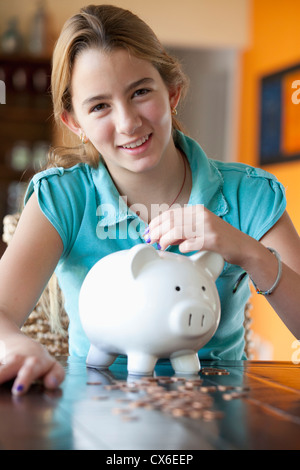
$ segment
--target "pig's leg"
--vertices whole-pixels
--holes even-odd
[[[128,363],[127,368],[129,374],[138,375],[152,375],[154,370],[155,365],[157,361],[157,357],[150,355],[142,353],[128,353]]]
[[[86,361],[87,366],[95,368],[104,369],[108,368],[114,361],[116,359],[117,355],[113,355],[99,349],[92,345],[89,350],[88,355]]]
[[[200,363],[199,358],[197,353],[179,354],[178,352],[173,355],[170,356],[170,360],[175,373],[188,374],[196,374],[199,372],[200,368]]]

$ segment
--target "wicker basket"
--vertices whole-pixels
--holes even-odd
[[[38,341],[45,346],[51,355],[58,356],[68,355],[69,348],[68,345],[68,329],[69,319],[63,307],[63,302],[61,292],[58,286],[57,291],[60,298],[61,311],[60,316],[61,323],[63,330],[62,334],[52,332],[50,324],[44,313],[41,302],[38,302],[35,308],[29,316],[22,328],[23,332],[30,337]],[[6,215],[3,221],[3,241],[7,244],[9,244],[12,238],[19,220],[20,214]],[[47,296],[49,287],[47,286],[43,295]]]

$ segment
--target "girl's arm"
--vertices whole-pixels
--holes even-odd
[[[64,371],[61,365],[54,359],[50,355],[43,346],[24,335],[20,329],[35,306],[41,294],[52,274],[61,255],[63,247],[61,239],[57,232],[40,210],[35,194],[33,194],[27,204],[22,214],[13,238],[0,261],[0,362],[0,383],[14,379],[13,392],[18,393],[25,393],[35,379],[43,379],[45,387],[56,388],[64,378]]]
[[[300,337],[300,314],[299,310],[300,300],[300,239],[287,213],[283,214],[279,221],[272,227],[262,239],[258,241],[243,233],[200,205],[198,206],[189,206],[168,211],[152,220],[149,226],[149,230],[145,237],[151,243],[158,242],[163,250],[169,245],[179,244],[179,249],[183,252],[202,250],[215,251],[221,254],[228,263],[238,265],[246,271],[260,290],[268,290],[275,282],[278,271],[278,262],[275,256],[266,247],[274,248],[280,255],[282,262],[282,275],[279,283],[273,293],[265,297],[293,334],[298,338]]]
[[[265,297],[296,338],[300,338],[300,239],[287,213],[285,213],[273,228],[269,230],[261,240],[260,250],[256,250],[249,258],[245,269],[260,290],[268,290],[275,282],[278,271],[278,263],[274,255],[264,247],[270,247],[276,250],[280,254],[282,262],[282,274],[278,285],[272,294]]]

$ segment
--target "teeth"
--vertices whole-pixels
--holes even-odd
[[[135,142],[127,145],[124,145],[123,148],[128,148],[132,149],[140,146],[144,143],[149,139],[149,135],[143,137],[142,138]]]

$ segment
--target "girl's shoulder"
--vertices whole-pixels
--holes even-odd
[[[54,184],[62,179],[64,181],[71,180],[69,181],[76,180],[80,180],[84,181],[90,179],[91,171],[91,167],[87,164],[83,163],[79,163],[75,165],[67,168],[57,166],[48,168],[37,173],[33,176],[32,181],[35,184],[44,180],[50,181]]]
[[[239,180],[246,178],[263,178],[271,181],[278,182],[277,178],[276,176],[261,168],[252,166],[245,163],[239,162],[227,162],[209,159],[210,164],[216,168],[222,175],[224,179],[230,178],[231,180],[235,178]]]

